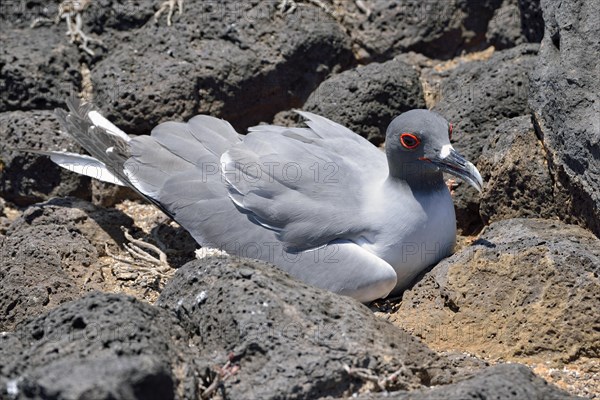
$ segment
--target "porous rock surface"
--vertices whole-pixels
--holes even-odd
[[[491,136],[478,161],[479,169],[486,184],[481,195],[479,212],[485,224],[499,220],[520,217],[531,217],[554,218],[558,217],[556,200],[554,196],[554,182],[547,163],[544,149],[535,132],[531,116],[520,116],[501,122]]]
[[[496,399],[509,400],[534,399],[554,400],[583,399],[580,397],[571,395],[556,388],[534,374],[527,367],[516,364],[504,364],[486,368],[482,371],[462,381],[452,384],[429,389],[418,390],[413,392],[398,392],[386,394],[373,394],[356,397],[361,400],[379,399],[383,398],[397,400],[460,400]]]
[[[112,119],[127,132],[135,134],[147,133],[161,121],[176,119],[187,119],[199,113],[205,113],[226,119],[242,133],[247,127],[272,118],[278,111],[300,106],[326,76],[351,64],[352,58],[349,39],[332,18],[312,5],[307,5],[297,14],[282,14],[277,12],[276,3],[259,1],[243,2],[229,0],[221,2],[189,2],[183,15],[177,19],[177,35],[165,24],[146,23],[136,34],[135,40],[123,40],[90,70],[98,105]]]
[[[73,139],[59,133],[59,124],[51,111],[43,110],[33,111],[12,111],[0,113],[0,145],[3,149],[1,159],[3,165],[0,176],[0,196],[5,199],[19,206],[27,206],[57,196],[66,196],[73,195],[82,198],[90,198],[90,178],[72,173],[56,165],[46,156],[18,151],[18,149],[47,150],[64,150],[72,152],[78,152],[82,149],[75,144]]]
[[[304,104],[303,109],[320,115],[329,115],[331,119],[351,129],[376,145],[382,144],[385,139],[386,130],[390,122],[397,116],[406,111],[417,108],[426,108],[422,89],[417,72],[409,65],[396,59],[382,63],[372,63],[366,66],[346,71],[326,80],[312,93]]]
[[[213,257],[188,263],[178,271],[154,306],[123,295],[92,293],[22,323],[14,330],[0,334],[0,389],[4,395],[22,399],[58,398],[189,399],[217,394],[227,398],[268,398],[305,399],[322,397],[345,398],[353,394],[367,398],[380,398],[373,383],[349,371],[362,368],[375,376],[385,377],[396,371],[397,378],[386,385],[390,398],[437,399],[444,393],[464,398],[483,396],[512,399],[522,395],[543,398],[571,398],[567,394],[532,374],[530,370],[522,366],[481,367],[479,362],[437,354],[406,332],[375,316],[364,306],[351,299],[338,296],[296,281],[273,266],[256,261],[226,257]],[[217,387],[217,392],[206,392],[219,375],[228,377]]]
[[[123,234],[119,226],[131,226],[131,220],[116,210],[101,210],[87,202],[73,198],[53,200],[30,207],[15,221],[8,228],[6,234],[0,241],[0,283],[2,287],[0,294],[0,331],[12,330],[20,323],[27,319],[52,309],[65,302],[79,298],[81,294],[102,287],[99,273],[98,256],[105,253],[104,245],[115,246],[123,241]]]
[[[600,237],[600,147],[600,88],[598,55],[600,51],[600,42],[596,39],[600,34],[600,17],[595,2],[579,1],[560,3],[542,0],[542,6],[546,29],[539,56],[530,72],[531,84],[530,106],[534,115],[537,133],[545,146],[553,177],[557,183],[556,196],[561,198],[557,203],[564,219],[587,227]]]
[[[53,25],[41,28],[39,32],[34,32],[30,29],[11,29],[4,21],[0,30],[0,39],[2,43],[0,47],[0,112],[12,111],[45,110],[63,106],[65,99],[78,93],[82,79],[79,67],[79,52],[77,48],[65,42],[63,29]],[[18,5],[13,2],[8,2],[3,10],[9,12],[18,9]],[[37,45],[32,43],[31,37],[34,33],[39,33]]]
[[[502,4],[501,0],[470,1],[456,0],[437,2],[416,2],[408,0],[368,0],[362,2],[362,11],[357,2],[343,1],[335,1],[336,5],[344,11],[341,17],[342,23],[348,27],[357,44],[367,52],[369,58],[377,60],[390,57],[401,52],[414,51],[433,58],[446,59],[459,55],[461,51],[470,51],[479,50],[490,45],[486,38],[489,22],[493,17],[495,12]]]
[[[412,288],[404,293],[401,305],[394,315],[398,324],[438,349],[461,349],[470,353],[503,360],[541,362],[557,366],[577,361],[585,363],[600,356],[600,326],[594,310],[600,309],[600,240],[582,228],[557,221],[517,218],[491,223],[475,242],[434,267]]]
[[[195,371],[193,367],[195,348],[188,345],[187,335],[172,315],[164,310],[123,295],[94,293],[62,306],[20,325],[15,331],[0,336],[0,386],[3,390],[3,396],[22,399],[79,399],[83,398],[106,399],[186,399],[199,398]],[[10,393],[4,391],[10,387]]]
[[[162,293],[157,304],[174,312],[191,335],[192,342],[202,350],[202,361],[208,365],[223,364],[229,359],[239,364],[239,372],[225,383],[225,390],[231,398],[276,398],[284,394],[289,398],[312,398],[329,395],[337,397],[360,389],[366,382],[350,378],[343,366],[367,368],[383,376],[404,367],[404,371],[393,384],[395,388],[405,390],[450,382],[456,371],[451,365],[405,332],[376,317],[364,306],[354,300],[338,296],[293,280],[285,273],[265,263],[233,258],[208,258],[203,260],[190,262],[180,269]]]
[[[438,72],[434,70],[429,73],[426,79],[437,83],[433,85],[440,92],[433,109],[454,125],[452,142],[457,150],[475,164],[488,138],[500,123],[506,119],[527,115],[529,111],[527,100],[528,92],[528,72],[533,66],[539,45],[535,44],[525,44],[520,46],[494,53],[489,59],[459,64],[454,68]],[[458,224],[458,228],[465,234],[472,234],[480,230],[483,224],[479,215],[479,197],[476,191],[463,182],[458,182],[454,198]]]

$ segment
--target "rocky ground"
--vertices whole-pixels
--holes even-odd
[[[600,398],[600,105],[599,92],[600,18],[595,1],[495,0],[419,2],[401,0],[185,1],[181,15],[176,6],[169,27],[167,10],[155,19],[161,1],[95,0],[78,2],[3,1],[0,12],[0,399],[121,399],[266,398],[529,399]],[[460,183],[454,194],[460,238],[455,254],[426,271],[401,298],[377,301],[368,308],[355,301],[304,285],[271,266],[256,261],[216,256],[195,260],[196,245],[186,232],[132,192],[98,183],[56,167],[46,158],[14,150],[18,148],[80,150],[60,132],[52,110],[75,94],[94,101],[106,117],[130,134],[146,134],[158,123],[206,113],[229,120],[240,131],[261,122],[298,123],[292,107],[316,112],[352,128],[375,144],[382,145],[386,126],[395,115],[413,108],[432,108],[454,123],[453,145],[478,166],[486,183],[482,195]],[[166,252],[167,262],[159,264],[133,257],[124,249],[139,238]],[[65,21],[80,16],[83,24],[70,43]]]

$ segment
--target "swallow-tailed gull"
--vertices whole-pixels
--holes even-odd
[[[452,253],[456,238],[456,222],[452,199],[443,177],[443,171],[457,176],[481,191],[482,179],[474,165],[463,158],[450,144],[451,124],[434,112],[419,109],[406,112],[395,118],[387,128],[385,153],[354,132],[328,119],[308,112],[297,111],[306,121],[303,128],[262,125],[250,128],[247,135],[239,135],[227,121],[204,115],[195,116],[187,122],[165,122],[154,128],[149,136],[129,136],[106,119],[90,105],[71,100],[68,104],[70,111],[56,110],[62,129],[72,135],[92,156],[57,151],[44,153],[60,166],[101,180],[131,187],[164,211],[188,231],[200,245],[223,250],[229,254],[259,259],[273,263],[302,281],[366,302],[400,292],[424,269]]]

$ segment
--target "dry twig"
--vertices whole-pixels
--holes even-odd
[[[134,274],[139,272],[143,274],[149,274],[157,279],[169,277],[168,273],[171,268],[168,263],[166,254],[156,246],[138,239],[132,237],[126,228],[122,227],[125,237],[130,242],[123,245],[131,257],[123,257],[113,254],[105,243],[105,251],[108,256],[117,261],[119,261],[130,266],[120,266],[116,274],[122,276],[129,274]],[[143,249],[149,250],[158,254],[158,258],[151,255]],[[116,266],[110,266],[114,274]],[[129,279],[136,279],[134,277]]]
[[[386,377],[381,377],[375,374],[371,370],[364,368],[354,368],[347,365],[342,366],[347,373],[350,376],[364,381],[373,382],[376,386],[379,391],[387,391],[396,381],[399,376],[408,371],[403,363],[402,365],[398,370],[391,374]]]
[[[295,0],[280,0],[277,6],[277,10],[282,14],[293,14],[298,7],[298,2]],[[330,15],[336,17],[335,12],[326,4],[321,0],[306,0],[310,3],[321,9],[326,13]]]
[[[201,399],[208,399],[216,390],[221,384],[236,373],[240,369],[239,365],[233,363],[233,354],[229,354],[229,359],[225,365],[216,369],[216,374],[213,380],[208,387],[202,387],[203,391],[201,395]]]
[[[74,43],[78,42],[80,48],[92,56],[96,54],[88,46],[88,44],[94,43],[102,45],[102,42],[98,39],[93,38],[84,33],[82,29],[83,23],[82,14],[90,5],[92,0],[65,0],[59,4],[58,11],[53,23],[58,24],[62,18],[66,21],[68,29],[66,34],[70,36],[70,42]],[[53,21],[46,18],[36,18],[31,24],[31,28],[34,28],[44,23],[51,22]]]
[[[167,20],[167,25],[170,26],[172,25],[172,17],[174,13],[175,5],[178,9],[178,14],[181,16],[183,12],[183,0],[165,0],[161,5],[157,12],[154,15],[154,22],[157,24],[161,14],[168,9]]]

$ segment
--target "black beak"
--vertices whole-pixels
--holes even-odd
[[[455,176],[465,181],[481,192],[483,188],[483,182],[480,174],[477,168],[472,163],[467,160],[449,145],[445,145],[439,155],[429,160],[442,170]]]

